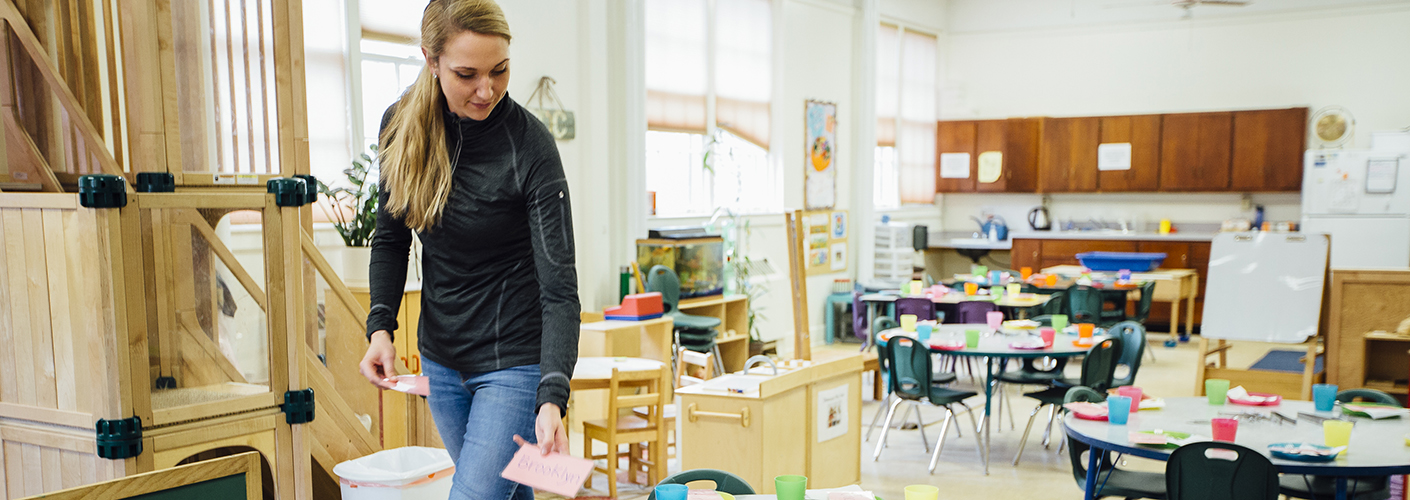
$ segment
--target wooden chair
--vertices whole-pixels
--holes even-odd
[[[619,452],[619,446],[625,444],[648,443],[651,449],[647,460],[628,452],[629,469],[634,474],[641,466],[646,468],[649,484],[654,484],[663,478],[666,472],[666,461],[656,458],[665,456],[666,428],[663,418],[663,411],[667,404],[665,383],[667,379],[665,368],[624,372],[614,368],[609,385],[607,419],[583,421],[584,453],[591,460],[606,459],[605,469],[594,466],[594,470],[604,472],[609,480],[609,495],[617,498],[617,484],[616,477],[619,459],[625,454]],[[601,441],[607,444],[607,452],[598,456],[592,453],[593,441]],[[629,411],[637,407],[647,407],[647,416],[643,418]],[[590,475],[585,485],[591,488],[592,480]]]
[[[702,382],[714,377],[714,369],[715,365],[713,353],[702,353],[679,347],[676,358],[676,388],[684,387]],[[677,407],[673,402],[668,402],[662,413],[663,423],[669,436],[666,442],[667,456],[668,460],[676,457],[675,438]],[[639,443],[633,443],[631,447],[631,454],[640,462],[645,462],[648,456],[646,447]],[[645,419],[648,415],[648,408],[641,407],[633,410],[636,416]],[[698,373],[700,377],[689,375],[691,367],[699,367]],[[637,474],[641,469],[633,468],[632,473]]]

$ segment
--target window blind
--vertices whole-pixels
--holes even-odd
[[[769,146],[770,132],[770,102],[772,86],[772,27],[771,6],[769,0],[716,0],[715,57],[716,125],[766,150]]]
[[[646,109],[648,130],[707,133],[706,97],[707,93],[707,59],[706,2],[702,0],[653,0],[646,3],[646,80],[647,96]]]
[[[935,194],[936,162],[937,105],[936,66],[938,46],[936,37],[920,33],[905,31],[901,35],[900,73],[900,107],[896,138],[899,156],[900,199],[902,203],[933,203]]]

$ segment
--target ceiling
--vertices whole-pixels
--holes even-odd
[[[956,33],[1061,28],[1139,23],[1181,21],[1185,14],[1184,10],[1171,4],[1171,0],[948,0],[946,24],[949,32]],[[1252,0],[1248,6],[1203,5],[1194,7],[1190,18],[1198,20],[1252,18],[1263,16],[1384,6],[1410,6],[1410,0]]]

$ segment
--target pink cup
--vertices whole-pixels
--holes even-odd
[[[1237,419],[1223,418],[1215,418],[1211,420],[1213,439],[1216,441],[1228,442],[1233,443],[1235,440],[1238,423]]]
[[[1044,343],[1046,347],[1052,347],[1055,339],[1055,330],[1050,327],[1044,327],[1039,329],[1040,336]]]
[[[998,330],[1002,324],[1004,315],[1001,311],[991,311],[986,314],[987,325],[994,330]]]
[[[1118,388],[1117,392],[1119,395],[1131,398],[1131,412],[1135,413],[1139,411],[1139,405],[1143,395],[1142,388],[1127,386]]]

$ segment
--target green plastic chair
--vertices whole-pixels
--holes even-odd
[[[1280,478],[1280,493],[1290,498],[1310,499],[1335,498],[1335,477],[1287,474]],[[1383,500],[1390,497],[1389,481],[1387,476],[1348,477],[1347,491],[1355,494],[1348,496],[1353,500]],[[1355,402],[1358,398],[1370,402],[1400,406],[1399,402],[1394,396],[1378,390],[1361,388],[1339,391],[1336,400],[1343,403]]]
[[[1173,500],[1277,500],[1279,493],[1279,480],[1277,470],[1268,458],[1258,452],[1236,444],[1220,442],[1202,442],[1185,445],[1175,450],[1168,459],[1165,475],[1167,498]],[[1231,457],[1220,456],[1229,454],[1235,455]]]
[[[1122,350],[1117,362],[1117,366],[1126,366],[1129,370],[1121,377],[1113,379],[1112,387],[1133,386],[1143,359],[1143,354],[1147,347],[1145,327],[1134,321],[1123,321],[1107,329],[1109,334],[1122,339]]]
[[[1164,475],[1160,473],[1138,472],[1115,468],[1110,452],[1105,452],[1101,458],[1101,472],[1098,476],[1099,497],[1111,496],[1132,499],[1136,498],[1165,499],[1166,495]],[[1092,451],[1089,445],[1072,439],[1068,447],[1073,474],[1077,484],[1083,491],[1087,491],[1086,478],[1088,461],[1081,456]],[[1106,400],[1106,395],[1087,387],[1077,386],[1069,389],[1064,398],[1064,403],[1079,402],[1099,403]]]
[[[661,293],[666,315],[671,316],[676,328],[696,329],[701,330],[716,328],[722,323],[719,318],[692,315],[683,313],[679,311],[680,287],[680,281],[675,272],[666,266],[655,265],[647,273],[646,290]]]
[[[871,434],[891,402],[893,396],[889,382],[891,374],[891,355],[889,342],[878,342],[875,347],[878,352],[880,376],[888,382],[884,385],[885,395],[881,402],[873,419],[868,428],[864,441],[869,442]],[[933,384],[948,384],[956,381],[957,377],[953,372],[933,373],[932,380]],[[876,332],[899,327],[893,318],[878,318],[876,325],[882,328]],[[923,429],[924,422],[917,422]],[[903,423],[907,417],[903,415],[902,419]],[[917,419],[922,418],[917,412]]]
[[[656,485],[678,484],[682,485],[697,481],[711,481],[715,483],[714,490],[732,495],[752,495],[757,492],[743,479],[729,472],[712,469],[697,469],[688,471],[683,471],[666,478]],[[652,500],[656,499],[654,489],[648,498]]]
[[[1092,348],[1085,356],[1078,385],[1090,388],[1097,391],[1104,391],[1112,387],[1114,374],[1117,364],[1118,353],[1122,351],[1122,338],[1114,337],[1102,341]],[[1013,461],[1015,467],[1020,462],[1028,436],[1038,413],[1046,406],[1054,406],[1045,433],[1045,437],[1051,434],[1052,425],[1056,418],[1058,409],[1064,401],[1071,386],[1063,387],[1055,386],[1044,390],[1023,395],[1036,400],[1040,403],[1033,411],[1020,441],[1020,448]]]
[[[951,390],[933,383],[933,362],[929,349],[913,339],[902,336],[894,336],[886,344],[892,372],[889,382],[892,392],[897,398],[891,405],[874,453],[874,460],[878,460],[886,443],[886,439],[897,410],[902,403],[917,405],[924,403],[944,408],[947,413],[930,464],[930,473],[933,474],[955,412],[950,405],[958,404],[966,409],[971,421],[971,428],[978,428],[972,410],[962,400],[977,396],[975,392]],[[983,462],[982,443],[979,433],[975,431],[976,449],[981,463]],[[921,436],[930,452],[924,431],[924,426],[920,426]]]
[[[1101,289],[1085,285],[1074,285],[1066,290],[1067,304],[1067,312],[1070,324],[1087,323],[1101,324],[1104,320],[1102,315],[1104,300]]]
[[[1149,315],[1153,298],[1153,294],[1156,283],[1153,281],[1148,281],[1140,286],[1141,298],[1138,302],[1135,311],[1135,315],[1130,320],[1143,324]]]

